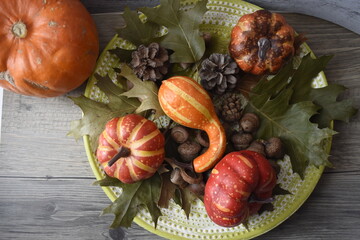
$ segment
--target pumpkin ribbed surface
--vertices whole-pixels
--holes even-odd
[[[176,122],[187,127],[205,130],[209,138],[210,144],[208,150],[203,154],[193,160],[195,172],[203,172],[214,166],[221,157],[225,150],[226,142],[226,138],[224,130],[217,116],[211,99],[207,92],[197,82],[190,78],[181,76],[177,76],[163,81],[158,93],[160,105],[165,113]]]
[[[91,74],[95,66],[99,50],[99,41],[96,26],[90,14],[79,0],[1,0],[0,5],[0,43],[1,47],[0,56],[0,86],[11,91],[21,94],[42,97],[50,97],[62,95],[80,86]]]
[[[258,153],[252,151],[244,150],[245,151],[233,152],[228,154],[214,167],[208,180],[205,189],[204,202],[206,210],[210,218],[217,224],[221,226],[228,227],[236,226],[243,222],[251,215],[257,212],[263,203],[249,202],[250,196],[260,201],[268,199],[272,196],[272,191],[276,184],[276,174],[268,160]]]
[[[294,45],[295,33],[292,27],[288,24],[283,16],[277,13],[272,13],[266,10],[259,10],[254,13],[243,15],[239,20],[232,30],[231,35],[231,40],[229,46],[229,51],[231,55],[243,71],[258,75],[268,72],[273,73],[277,72],[285,62],[289,60],[295,53]]]
[[[104,170],[109,176],[118,178],[120,180],[125,183],[131,183],[151,177],[162,163],[164,159],[164,136],[159,130],[153,122],[139,115],[133,114],[129,114],[124,117],[111,119],[106,125],[105,129],[99,137],[99,145],[96,153],[98,161],[102,166]],[[119,151],[120,147],[128,148],[130,152],[128,156],[121,157],[110,167],[108,163]]]

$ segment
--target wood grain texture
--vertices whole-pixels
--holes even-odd
[[[306,14],[327,20],[340,25],[355,32],[355,33],[360,34],[360,1],[356,0],[345,0],[341,1],[331,0],[323,0],[319,1],[313,0],[304,0],[300,1],[294,0],[249,0],[248,2],[255,4],[267,9],[272,10]]]
[[[128,229],[108,230],[113,216],[99,216],[101,210],[111,203],[99,187],[91,186],[94,178],[87,161],[82,141],[77,142],[73,139],[66,136],[70,126],[70,121],[81,117],[81,111],[66,96],[79,96],[85,90],[83,86],[65,96],[49,99],[42,99],[18,95],[5,91],[2,124],[2,140],[0,147],[0,239],[55,239],[106,239],[157,240],[162,238],[148,232],[135,225]],[[332,240],[345,239],[358,239],[360,235],[360,163],[359,159],[360,123],[359,114],[349,124],[335,123],[335,129],[341,133],[334,137],[331,160],[335,167],[326,170],[315,190],[306,203],[291,217],[278,227],[257,239],[328,239]],[[329,22],[312,17],[296,14],[283,14],[297,31],[305,33],[308,38],[308,43],[317,55],[336,54],[326,69],[327,81],[346,85],[349,89],[344,96],[352,98],[356,106],[360,108],[360,37],[352,32]],[[106,15],[94,15],[100,34],[102,46],[115,34],[111,28],[119,23],[118,15]]]
[[[119,12],[123,11],[125,7],[129,7],[131,9],[136,9],[141,6],[149,6],[147,7],[155,6],[159,4],[160,0],[100,0],[102,1],[96,0],[81,0],[81,1],[87,8],[90,12],[91,13],[100,13],[115,12]]]

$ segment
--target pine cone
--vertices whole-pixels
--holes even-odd
[[[229,96],[224,99],[221,109],[221,115],[224,120],[228,122],[232,122],[240,120],[242,112],[242,102],[240,96],[236,94],[232,93],[233,94],[229,94]]]
[[[200,73],[201,83],[203,87],[207,90],[215,90],[215,94],[223,94],[225,91],[234,89],[238,80],[239,69],[236,63],[229,55],[225,54],[213,53],[210,57],[204,60],[201,65]]]
[[[168,64],[169,56],[167,50],[164,48],[160,47],[158,43],[152,43],[147,47],[141,44],[138,49],[132,52],[132,60],[129,65],[133,68],[134,72],[138,77],[144,81],[150,80],[153,81],[162,80],[164,75],[168,73]]]

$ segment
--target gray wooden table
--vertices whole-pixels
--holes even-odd
[[[43,99],[17,95],[8,91],[4,91],[0,152],[0,239],[27,239],[31,240],[70,239],[129,239],[133,240],[146,239],[164,239],[144,230],[135,224],[131,228],[110,230],[108,227],[112,220],[112,216],[99,216],[102,209],[111,203],[100,188],[92,185],[95,179],[88,163],[82,142],[66,137],[70,121],[81,118],[81,111],[66,96],[79,96],[85,90],[83,86],[78,89],[62,97]],[[335,130],[341,132],[334,137],[330,160],[334,163],[334,168],[326,170],[315,190],[303,206],[289,219],[273,230],[256,239],[359,239],[360,235],[360,118],[358,114],[349,124],[335,123]],[[360,108],[360,36],[338,25],[311,16],[284,13],[285,17],[296,30],[306,34],[310,46],[317,55],[332,54],[336,55],[329,64],[325,72],[329,82],[342,84],[349,88],[344,95],[353,99],[356,107]],[[102,47],[113,36],[115,24],[121,24],[118,14],[94,14],[100,12],[109,12],[122,9],[124,5],[129,4],[134,7],[146,4],[154,6],[154,1],[82,0],[92,13],[98,26]]]

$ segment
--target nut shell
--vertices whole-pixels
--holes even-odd
[[[253,133],[258,130],[259,126],[260,126],[260,122],[259,118],[256,114],[252,113],[247,113],[245,114],[244,114],[240,121],[240,125],[244,132]]]

